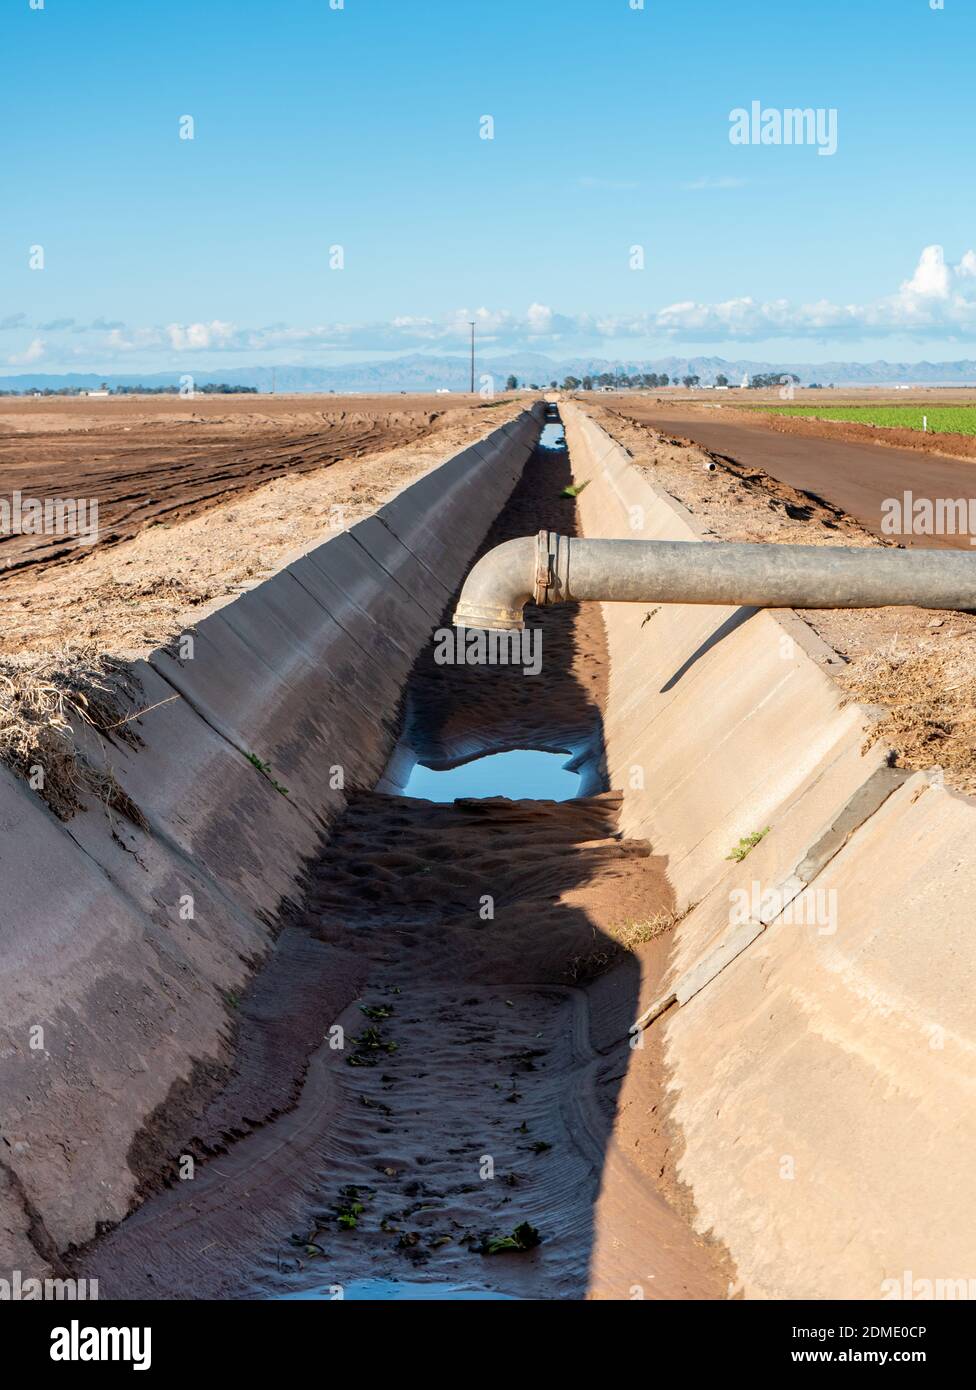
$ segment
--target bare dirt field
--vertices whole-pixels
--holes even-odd
[[[99,546],[115,545],[154,525],[182,523],[252,492],[274,479],[317,472],[333,465],[432,437],[473,438],[488,431],[508,404],[489,405],[475,397],[407,396],[199,396],[188,398],[169,396],[128,396],[104,398],[7,398],[0,400],[0,499],[20,490],[24,497],[98,499]],[[84,555],[85,549],[62,535],[0,535],[0,574],[15,567],[37,567]]]
[[[802,616],[838,652],[844,664],[836,677],[853,698],[891,710],[873,735],[896,749],[901,765],[915,769],[942,766],[947,783],[966,793],[976,793],[976,616],[894,607],[875,610],[807,611]],[[868,547],[882,543],[823,488],[789,484],[777,462],[781,437],[755,430],[776,472],[760,466],[752,449],[746,457],[692,443],[685,406],[680,430],[673,422],[678,411],[661,416],[653,405],[647,413],[663,423],[651,427],[624,398],[607,398],[606,403],[585,402],[590,413],[632,453],[636,465],[657,485],[686,505],[718,540]],[[882,488],[885,468],[893,451],[874,450]],[[728,447],[724,423],[713,430]],[[694,428],[694,434],[713,438],[713,431]]]
[[[0,595],[4,616],[0,639],[0,655],[49,652],[66,643],[97,646],[98,651],[127,658],[141,656],[240,591],[281,567],[290,556],[376,509],[392,493],[519,412],[521,402],[442,404],[442,398],[241,397],[178,401],[171,398],[110,399],[105,401],[19,401],[0,411],[0,430],[19,419],[24,432],[0,437],[0,491],[20,487],[42,497],[49,487],[71,496],[70,486],[100,497],[100,543],[61,553],[54,537],[0,537],[0,554],[12,568],[0,572]],[[125,460],[136,460],[123,490]],[[31,418],[34,405],[48,413]]]

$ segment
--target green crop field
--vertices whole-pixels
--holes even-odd
[[[923,430],[923,417],[927,417],[927,428],[929,432],[976,435],[976,406],[936,406],[928,407],[906,406],[770,406],[753,407],[781,415],[861,423],[884,427]]]

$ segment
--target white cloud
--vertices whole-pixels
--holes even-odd
[[[236,337],[236,332],[232,324],[214,320],[209,323],[196,322],[188,325],[168,324],[166,331],[171,347],[177,351],[192,351],[213,348],[227,347],[233,343]]]
[[[889,296],[864,303],[837,303],[825,297],[801,303],[782,297],[763,300],[747,294],[709,303],[685,299],[653,309],[614,314],[561,314],[545,303],[533,302],[522,312],[485,306],[460,308],[440,317],[401,315],[381,322],[316,324],[296,327],[279,323],[248,329],[217,319],[135,328],[98,320],[90,326],[87,355],[100,369],[115,360],[153,361],[177,371],[190,354],[233,355],[238,359],[284,357],[296,363],[319,361],[325,351],[361,352],[466,351],[473,320],[481,350],[557,345],[593,346],[606,339],[682,340],[689,343],[769,340],[777,338],[860,339],[892,336],[976,338],[976,251],[968,250],[955,265],[947,260],[941,245],[924,247],[913,271]],[[10,362],[17,365],[57,356],[57,336],[46,341],[37,336]],[[28,324],[10,326],[28,333]]]
[[[14,354],[8,357],[8,363],[12,365],[28,365],[40,360],[45,355],[45,344],[41,338],[35,336],[24,351],[18,354]]]
[[[930,245],[923,250],[913,276],[901,285],[901,295],[907,301],[917,298],[925,299],[929,298],[944,299],[949,297],[952,275],[951,268],[946,264],[942,245]]]

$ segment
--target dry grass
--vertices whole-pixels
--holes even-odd
[[[83,807],[85,796],[92,796],[145,830],[146,820],[115,779],[108,757],[113,743],[124,742],[134,746],[140,741],[125,713],[137,691],[126,663],[98,653],[95,648],[65,648],[36,656],[0,656],[0,760],[31,786],[61,820],[67,820]],[[92,737],[84,741],[99,751],[97,758],[79,746],[77,736],[87,729]]]
[[[851,696],[859,701],[884,707],[889,711],[869,735],[868,746],[880,740],[897,749],[899,764],[916,770],[940,766],[953,786],[969,794],[976,794],[976,655],[972,639],[947,643],[945,638],[907,641],[897,637],[877,651],[861,654],[844,673],[843,684]]]
[[[673,929],[682,919],[685,913],[679,913],[671,909],[663,909],[642,920],[635,920],[613,925],[609,930],[614,939],[620,946],[629,951],[654,939]]]
[[[587,984],[614,966],[627,954],[673,929],[687,913],[663,908],[646,918],[614,924],[608,927],[601,943],[591,951],[573,956],[567,966],[567,976],[573,984]],[[594,942],[598,936],[594,928]]]

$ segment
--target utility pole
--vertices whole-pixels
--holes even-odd
[[[469,321],[471,330],[471,357],[470,388],[471,394],[474,394],[475,388],[475,321]]]

